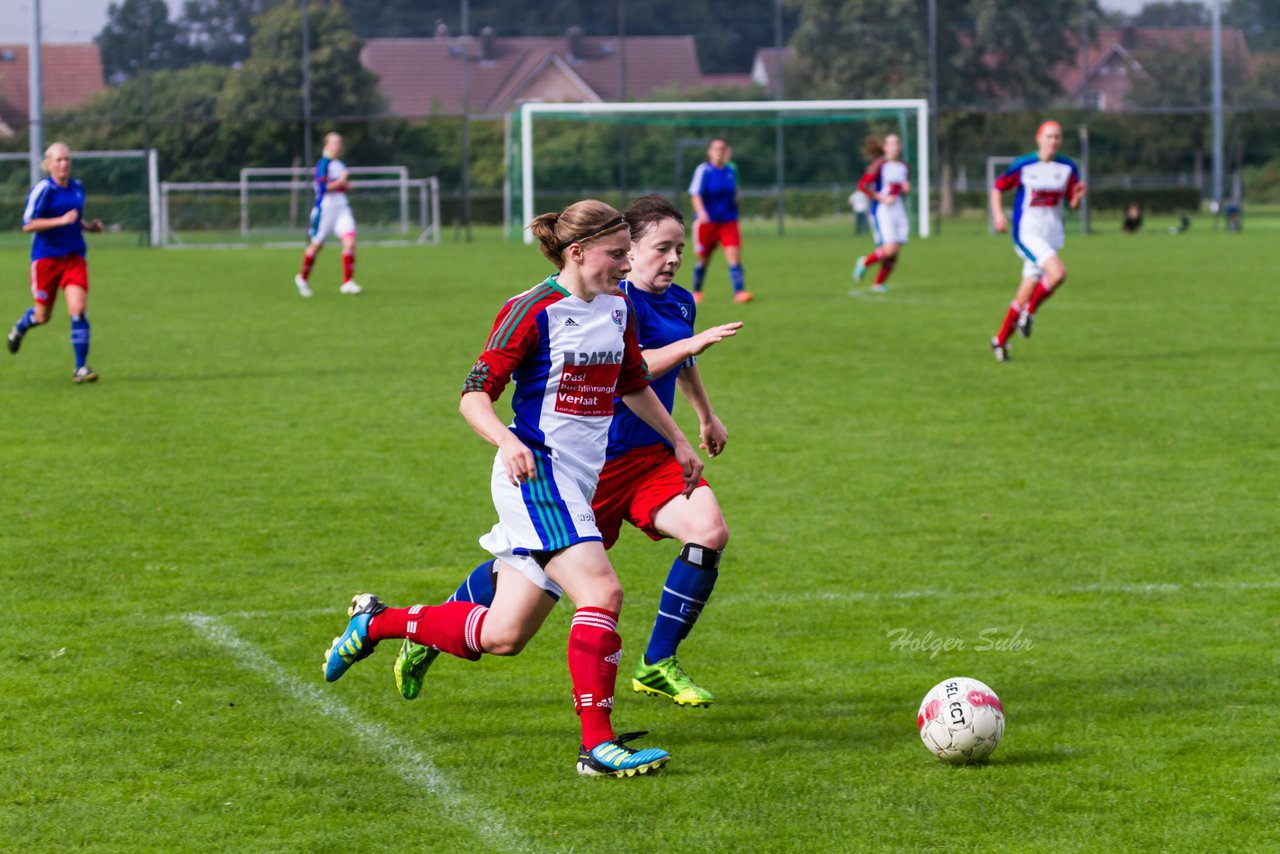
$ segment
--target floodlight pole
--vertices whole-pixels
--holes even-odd
[[[784,235],[785,187],[784,171],[785,167],[784,137],[782,115],[779,111],[776,116],[775,137],[775,147],[776,161],[775,165],[777,189],[776,208],[777,231],[779,236]],[[781,50],[783,46],[783,33],[782,0],[775,0],[774,7],[775,46],[778,50],[776,57],[774,95],[776,101],[783,100],[783,85],[782,70],[784,62]]]
[[[1224,187],[1224,163],[1222,65],[1221,0],[1214,0],[1212,7],[1212,118],[1213,174],[1213,210],[1215,217],[1215,229],[1221,212]]]
[[[938,154],[938,125],[939,111],[937,77],[937,17],[936,0],[929,0],[928,7],[929,76],[929,102],[930,124],[929,142],[931,157],[935,170],[940,169],[940,160]],[[936,227],[939,234],[941,229],[943,189],[939,181],[934,183],[939,193],[939,201]]]
[[[30,183],[32,187],[42,179],[43,146],[42,135],[42,64],[41,41],[41,0],[32,0],[32,27],[31,44],[29,50],[29,137]]]
[[[469,25],[469,0],[461,0],[461,15],[462,71],[462,148],[461,171],[461,218],[465,233],[465,241],[470,242],[472,238],[471,221],[470,176],[470,87],[469,72],[470,50]]]
[[[1081,154],[1082,178],[1087,185],[1089,177],[1089,135],[1088,124],[1089,102],[1089,36],[1088,27],[1090,0],[1082,0],[1081,20],[1082,84],[1082,121],[1079,131]],[[1090,232],[1089,204],[1087,194],[1079,203],[1081,233],[1087,236]]]
[[[301,4],[302,20],[302,97],[304,133],[303,145],[304,155],[304,163],[310,168],[313,163],[312,115],[310,75],[310,52],[309,0],[302,0]]]

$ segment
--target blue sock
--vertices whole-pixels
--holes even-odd
[[[37,325],[35,319],[35,307],[30,307],[26,311],[16,323],[14,328],[19,335],[25,334],[26,331],[33,326]]]
[[[701,262],[696,262],[694,269],[694,277],[693,286],[695,291],[702,291],[703,283],[705,276],[705,265]]]
[[[85,366],[90,343],[90,326],[86,314],[80,314],[71,317],[71,340],[75,356],[76,368],[81,368]]]
[[[717,580],[720,552],[694,544],[687,544],[673,564],[665,583],[660,599],[658,613],[645,655],[646,663],[650,664],[675,655],[679,644],[688,635],[707,601]]]
[[[732,286],[735,293],[742,291],[745,285],[744,272],[741,265],[730,265],[729,270]]]
[[[476,567],[446,601],[459,601],[476,603],[487,607],[491,605],[496,593],[494,581],[495,561],[491,559]]]

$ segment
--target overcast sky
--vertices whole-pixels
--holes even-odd
[[[42,25],[45,42],[89,42],[100,32],[106,21],[106,11],[111,0],[42,0]],[[26,43],[30,40],[32,0],[4,0],[5,9],[17,7],[15,12],[7,12],[0,20],[0,43]],[[1145,4],[1148,0],[1100,0],[1104,8],[1134,13]],[[180,0],[167,0],[171,9],[177,11],[181,5]]]

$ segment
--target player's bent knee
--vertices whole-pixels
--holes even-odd
[[[719,552],[724,550],[729,540],[729,531],[722,517],[710,520],[706,520],[692,529],[687,538],[688,543],[699,545],[707,549]]]
[[[536,629],[532,630],[520,625],[489,627],[487,624],[484,629],[483,647],[486,654],[504,656],[513,656],[519,654],[526,646]]]

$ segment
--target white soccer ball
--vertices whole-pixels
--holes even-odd
[[[1004,733],[1005,719],[1002,703],[992,689],[980,681],[966,677],[955,677],[943,681],[930,690],[923,699],[918,712],[918,729],[925,746],[944,762],[958,764],[984,760],[996,749]]]

